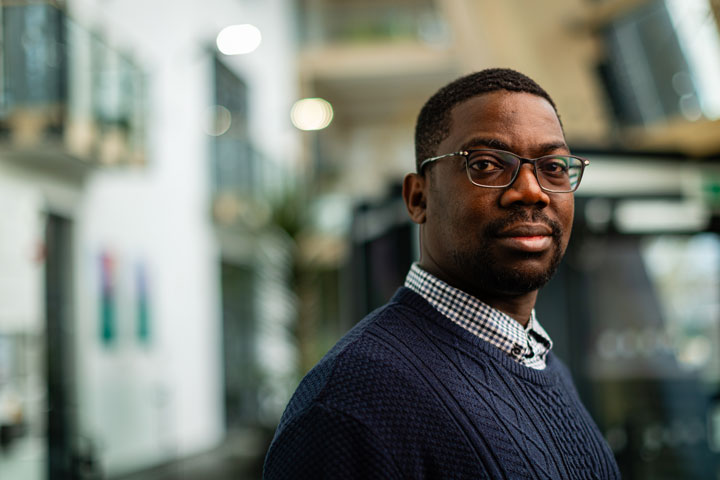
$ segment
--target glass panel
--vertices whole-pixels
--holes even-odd
[[[720,242],[715,234],[705,234],[688,237],[671,237],[665,236],[652,238],[645,242],[642,249],[644,264],[658,299],[664,324],[664,333],[679,367],[683,370],[697,375],[706,382],[713,382],[720,379],[720,358],[717,340],[720,336],[720,272]]]
[[[62,127],[63,111],[67,93],[65,29],[64,16],[60,10],[48,4],[40,4],[2,6],[2,83],[2,110],[1,115],[13,141],[23,146],[37,145],[49,134],[58,134]]]
[[[210,108],[211,120],[214,124],[213,131],[208,132],[213,135],[214,161],[214,173],[216,193],[231,193],[239,197],[252,192],[258,187],[258,177],[260,160],[250,145],[247,120],[248,116],[248,93],[246,84],[233,72],[216,58],[214,64],[216,106]]]
[[[682,114],[689,120],[697,120],[699,116],[699,101],[694,75],[687,60],[688,49],[684,37],[679,37],[674,26],[677,21],[670,13],[664,1],[654,1],[613,22],[607,30],[605,38],[608,54],[607,64],[601,72],[614,108],[620,120],[628,124],[652,124]]]
[[[720,89],[716,88],[720,81],[720,36],[718,32],[718,26],[709,0],[666,0],[667,7],[674,27],[682,46],[690,68],[690,75],[680,73],[672,78],[673,86],[685,99],[681,98],[681,106],[685,106],[684,115],[690,119],[701,113],[711,119],[720,118]],[[692,85],[697,89],[699,100],[699,111],[695,112],[687,111],[690,105],[683,105],[693,99],[687,96],[692,94]]]
[[[568,319],[571,347],[568,361],[582,379],[578,383],[593,413],[616,455],[624,478],[641,479],[703,479],[716,477],[717,458],[713,451],[713,438],[720,438],[720,433],[708,430],[707,425],[720,424],[720,419],[712,412],[720,412],[720,389],[720,359],[717,340],[720,336],[720,236],[706,233],[693,235],[664,235],[596,237],[585,240],[580,251],[570,255],[567,261],[582,268],[579,277],[565,279],[564,292],[577,316]]]

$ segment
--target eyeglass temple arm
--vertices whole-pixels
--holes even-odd
[[[443,158],[454,156],[463,155],[467,155],[467,151],[461,151],[459,152],[455,152],[442,155],[425,159],[426,160],[423,160],[419,166],[419,171],[423,171],[422,170],[426,164],[436,161]]]

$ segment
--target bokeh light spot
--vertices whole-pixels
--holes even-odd
[[[220,52],[226,55],[238,55],[251,53],[258,48],[262,40],[262,36],[260,30],[252,24],[241,24],[239,25],[233,25],[223,28],[218,35],[216,40],[217,46]]]
[[[320,130],[326,128],[331,122],[333,118],[333,110],[331,104],[322,98],[307,98],[296,101],[291,110],[291,121],[298,129],[305,130]]]
[[[221,105],[215,105],[208,107],[205,113],[204,124],[204,129],[207,134],[213,136],[218,136],[222,135],[228,131],[232,123],[232,114],[227,108]]]

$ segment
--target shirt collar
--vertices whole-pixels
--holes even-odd
[[[538,369],[544,369],[546,356],[552,347],[552,341],[537,319],[533,308],[526,328],[506,314],[484,303],[471,295],[448,284],[422,269],[415,262],[406,276],[405,286],[420,295],[444,316],[473,334],[499,348],[521,364]]]

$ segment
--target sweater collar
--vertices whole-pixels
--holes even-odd
[[[552,341],[537,319],[533,310],[526,328],[504,313],[486,304],[473,296],[442,281],[414,263],[406,277],[405,286],[424,298],[431,306],[441,314],[477,337],[498,348],[522,365],[540,370],[545,368],[547,355],[552,347]]]

